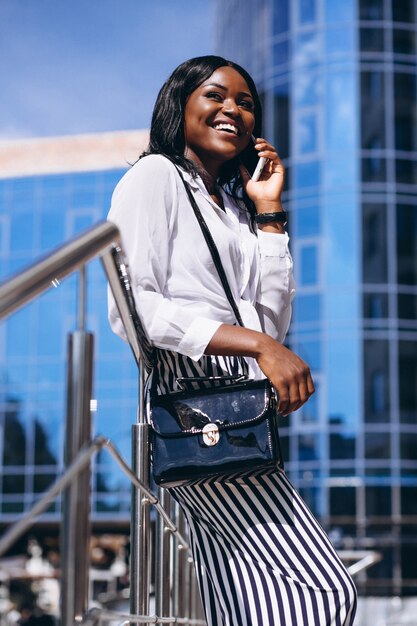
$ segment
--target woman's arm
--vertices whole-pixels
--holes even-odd
[[[278,410],[283,415],[287,415],[301,407],[314,392],[314,386],[309,368],[305,362],[284,346],[273,339],[267,334],[245,328],[223,324],[218,329],[207,346],[205,353],[209,355],[236,356],[245,356],[255,358],[260,368],[276,389],[279,396]]]

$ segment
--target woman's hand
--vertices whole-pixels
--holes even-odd
[[[276,389],[279,397],[279,402],[278,409],[279,413],[285,416],[301,407],[315,391],[309,367],[305,362],[294,353],[281,344],[275,341],[271,338],[265,335],[265,341],[256,359],[260,368]]]
[[[264,333],[245,328],[222,324],[213,336],[206,349],[205,354],[228,356],[249,356],[255,358],[260,368],[275,388],[279,396],[278,411],[285,416],[301,407],[314,392],[314,386],[308,365],[294,353]]]
[[[257,182],[253,181],[245,167],[241,164],[240,169],[245,191],[249,197],[254,203],[258,213],[267,213],[282,210],[281,202],[281,198],[284,182],[284,175],[285,171],[281,161],[274,147],[262,138],[256,139],[255,148],[258,152],[259,157],[265,157],[267,161]]]

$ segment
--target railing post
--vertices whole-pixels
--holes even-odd
[[[150,518],[150,504],[148,498],[142,495],[136,487],[132,486],[131,517],[130,548],[130,612],[134,615],[149,615],[151,535]],[[138,422],[132,426],[132,469],[140,481],[149,489],[150,485],[149,436],[149,425],[145,422],[144,401],[143,366],[139,363],[139,399]]]
[[[62,626],[71,626],[82,618],[88,607],[91,523],[90,517],[91,463],[78,474],[63,494],[63,511],[61,529],[61,553],[62,567],[61,590],[61,604]],[[93,382],[93,358],[94,336],[81,328],[68,335],[67,410],[65,444],[65,465],[68,466],[74,459],[82,447],[91,441],[91,402]],[[78,323],[84,325],[85,317],[85,272],[81,272],[79,284]]]
[[[158,617],[166,617],[172,614],[171,604],[171,577],[172,573],[171,568],[171,546],[173,542],[171,530],[167,528],[166,523],[162,516],[158,514],[156,525],[156,557],[155,580],[155,612]],[[171,515],[172,503],[172,499],[167,489],[159,488],[158,495],[161,505],[169,516]]]

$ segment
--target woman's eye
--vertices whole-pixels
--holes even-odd
[[[254,106],[252,102],[251,101],[243,100],[245,101],[241,101],[240,106],[246,109],[247,110],[252,111],[254,110]]]
[[[216,92],[210,92],[206,94],[206,97],[213,99],[220,102],[221,101],[222,101],[222,95]]]

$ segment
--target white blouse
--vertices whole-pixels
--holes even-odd
[[[117,225],[121,233],[122,245],[127,257],[137,310],[154,346],[185,355],[196,361],[200,359],[212,337],[221,324],[235,324],[236,320],[226,297],[208,248],[181,180],[174,165],[162,155],[150,155],[139,160],[123,177],[114,191],[108,219]],[[217,246],[230,287],[246,327],[267,333],[280,342],[284,340],[291,318],[291,303],[295,293],[291,257],[288,247],[289,235],[251,231],[247,212],[222,190],[225,211],[213,201],[199,177],[195,179],[187,172],[183,172]],[[113,331],[125,339],[124,330],[113,298],[109,290],[109,319]],[[251,377],[260,378],[264,376],[254,360],[247,358]]]

